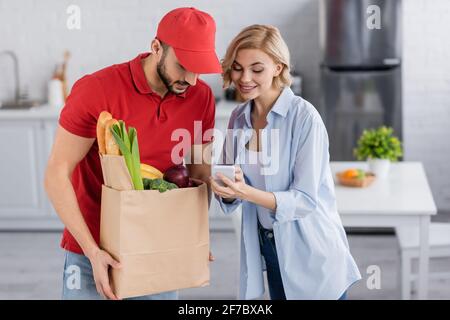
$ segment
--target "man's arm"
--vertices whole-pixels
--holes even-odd
[[[94,138],[85,138],[74,135],[59,126],[56,135],[54,144],[49,159],[45,176],[45,188],[50,199],[55,209],[62,221],[72,234],[77,240],[87,257],[97,246],[82,216],[71,181],[71,175],[76,165],[83,159],[90,149],[95,140]]]
[[[189,157],[191,163],[186,165],[190,177],[204,181],[207,185],[208,193],[208,208],[210,207],[211,197],[211,189],[209,179],[211,175],[211,162],[212,148],[213,144],[212,142],[201,145],[192,145]]]
[[[85,254],[91,262],[97,287],[99,293],[112,299],[116,298],[112,292],[109,284],[108,273],[108,266],[119,267],[119,264],[108,254],[99,248],[94,239],[81,213],[73,186],[71,180],[72,173],[76,166],[86,155],[92,146],[95,140],[94,138],[86,138],[75,135],[65,130],[63,127],[59,126],[57,130],[54,144],[49,159],[45,175],[45,189],[58,215],[71,234],[73,235]]]
[[[211,198],[211,188],[209,180],[211,173],[211,162],[212,148],[213,144],[212,142],[201,145],[194,145],[191,147],[190,156],[189,154],[190,163],[186,165],[190,177],[204,181],[207,185],[208,195],[208,209],[210,208]],[[215,259],[210,250],[209,255],[209,261],[214,261]]]

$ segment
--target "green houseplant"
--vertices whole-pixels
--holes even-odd
[[[357,143],[357,146],[354,150],[355,157],[359,160],[367,160],[369,165],[369,170],[379,177],[385,177],[388,173],[391,161],[394,162],[403,155],[402,146],[400,140],[394,136],[392,128],[383,126],[376,129],[364,130]]]

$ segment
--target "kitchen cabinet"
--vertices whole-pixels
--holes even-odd
[[[0,216],[8,218],[39,215],[39,209],[42,205],[40,197],[40,172],[41,160],[39,147],[41,136],[39,133],[40,128],[39,123],[32,121],[15,121],[8,123],[3,123],[0,127],[0,149],[3,150],[2,155],[2,166],[0,166],[0,172],[3,182],[0,186]]]
[[[0,149],[2,153],[0,160],[0,176],[2,180],[0,187],[0,230],[26,230],[61,229],[62,226],[46,195],[43,184],[45,168],[52,144],[59,114],[59,110],[53,109],[46,106],[40,106],[27,110],[0,110]]]

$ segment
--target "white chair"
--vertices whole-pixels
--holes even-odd
[[[418,278],[417,274],[413,273],[412,266],[414,260],[418,260],[419,256],[419,229],[412,227],[398,227],[396,230],[397,237],[399,242],[400,254],[401,291],[402,299],[407,300],[411,299],[412,289],[417,286]],[[429,233],[429,254],[430,260],[433,258],[450,258],[450,223],[431,223]],[[450,265],[449,268],[449,272],[429,272],[429,279],[450,279]]]

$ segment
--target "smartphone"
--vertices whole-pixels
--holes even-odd
[[[232,181],[235,182],[235,166],[233,165],[213,165],[212,170],[212,176],[217,183],[222,186],[226,186],[218,176],[216,176],[217,173],[221,173]]]

